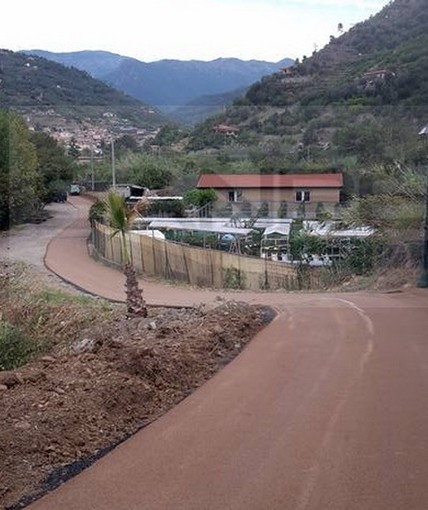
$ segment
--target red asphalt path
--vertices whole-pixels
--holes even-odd
[[[276,320],[256,337],[239,357],[188,398],[153,424],[135,435],[81,474],[29,507],[33,510],[427,510],[428,504],[428,292],[413,290],[400,294],[364,294],[321,295],[240,293],[238,298],[272,305],[281,311]],[[58,274],[91,292],[119,300],[123,283],[120,272],[94,263],[87,254],[85,242],[88,228],[78,221],[51,243],[46,256],[46,264]],[[186,304],[212,300],[218,293],[143,283],[149,303]]]

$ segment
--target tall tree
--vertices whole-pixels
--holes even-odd
[[[146,187],[150,189],[160,189],[169,185],[173,178],[173,173],[171,170],[171,161],[165,158],[144,154],[128,153],[125,157],[120,160],[117,165],[118,171],[118,177],[125,182],[129,182]]]
[[[12,225],[24,220],[41,206],[41,198],[43,191],[43,186],[41,180],[36,171],[37,165],[37,157],[35,148],[29,140],[29,132],[23,120],[15,115],[0,110],[0,228],[5,229]]]
[[[45,201],[50,202],[55,199],[55,195],[59,189],[67,190],[67,185],[73,180],[73,168],[74,164],[73,160],[70,156],[66,155],[64,149],[58,144],[56,140],[44,133],[35,133],[31,135],[30,140],[35,146],[37,153],[38,165],[37,170],[41,177],[46,190]]]

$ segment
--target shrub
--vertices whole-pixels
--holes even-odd
[[[245,279],[244,274],[242,274],[240,270],[234,267],[230,267],[223,270],[223,276],[224,288],[231,289],[243,289],[245,286]]]
[[[288,205],[286,201],[282,201],[278,210],[278,218],[283,219],[287,218],[288,212]]]
[[[102,223],[104,218],[105,210],[105,204],[101,201],[96,201],[90,208],[89,212],[88,219],[92,225],[96,222]]]
[[[4,321],[0,321],[0,370],[11,370],[23,365],[28,362],[29,358],[38,350],[37,344],[26,338],[20,330],[12,326],[8,323]]]
[[[306,216],[306,206],[304,202],[303,202],[299,204],[297,211],[298,218],[305,218]]]
[[[56,180],[51,182],[47,184],[47,190],[45,198],[47,203],[54,202],[63,202],[67,199],[67,195],[68,185],[65,181],[60,180]]]
[[[319,220],[321,220],[325,212],[325,208],[323,203],[322,202],[318,202],[316,208],[316,218]]]
[[[269,215],[269,205],[267,202],[263,202],[260,207],[258,211],[257,216],[260,218],[267,218]]]
[[[241,213],[245,216],[247,217],[251,217],[252,211],[252,206],[250,202],[245,200],[242,202],[241,209]]]
[[[369,239],[354,240],[351,251],[348,257],[344,260],[344,264],[356,274],[361,275],[370,273],[373,269],[377,250],[376,242],[374,239],[368,238]]]
[[[190,206],[194,206],[200,208],[204,206],[217,200],[217,196],[216,192],[212,189],[193,189],[186,192],[184,196],[184,201],[185,205]]]
[[[175,200],[173,200],[157,201],[150,202],[149,208],[147,212],[147,216],[154,216],[173,217],[180,218],[184,217],[185,213],[185,208],[182,200]]]

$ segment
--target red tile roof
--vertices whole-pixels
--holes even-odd
[[[201,175],[197,184],[197,188],[212,188],[216,189],[225,188],[341,188],[343,185],[343,174],[338,173],[336,174],[300,174],[270,175],[247,174],[231,175],[205,174]]]

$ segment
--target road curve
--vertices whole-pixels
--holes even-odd
[[[124,277],[122,272],[97,262],[88,255],[87,240],[90,234],[89,224],[87,220],[89,207],[92,203],[83,197],[71,197],[70,201],[77,209],[77,218],[48,244],[44,261],[47,268],[64,280],[73,284],[83,290],[110,300],[125,301]],[[144,296],[149,305],[191,306],[214,301],[219,295],[228,296],[235,294],[240,299],[244,294],[240,292],[235,293],[191,288],[185,285],[173,285],[161,284],[154,279],[140,278],[140,284],[144,291]],[[251,302],[256,302],[260,300],[260,293],[245,293],[244,299]]]
[[[81,474],[29,507],[34,510],[425,510],[428,504],[428,408],[426,401],[428,390],[428,295],[424,291],[413,290],[402,294],[358,294],[326,295],[240,294],[240,298],[269,302],[281,310],[276,320],[256,337],[238,358],[170,412],[131,438]],[[76,266],[89,268],[84,246],[81,242],[83,224],[73,232],[69,230],[51,244],[46,257],[46,264],[66,277],[73,277],[67,261],[54,259],[61,243],[68,246]],[[96,265],[88,276],[87,290],[103,289],[111,298],[120,294],[119,286],[107,285],[119,272]],[[172,290],[153,283],[153,295],[146,287],[146,296],[152,301],[171,298]],[[185,291],[187,302],[217,293]],[[98,267],[106,271],[104,280],[97,282]]]

